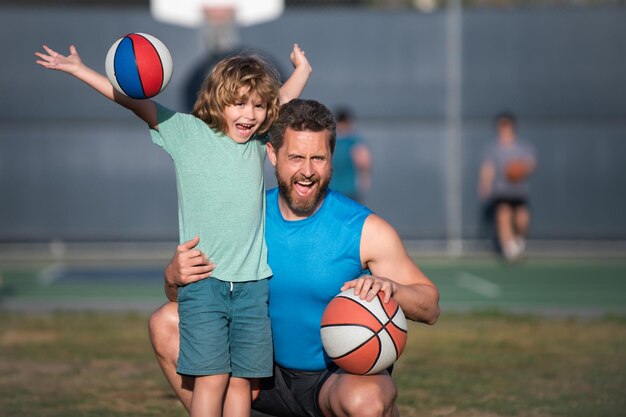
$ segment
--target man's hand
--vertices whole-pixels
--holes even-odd
[[[384,303],[388,303],[391,298],[397,290],[397,283],[391,280],[381,277],[369,275],[364,275],[359,278],[344,283],[340,290],[343,291],[354,287],[354,294],[359,297],[368,301],[372,301],[375,296],[380,292],[384,292],[383,301]]]
[[[194,238],[177,246],[176,251],[170,262],[164,271],[165,279],[166,294],[170,300],[175,301],[178,287],[210,277],[216,266],[200,250],[195,248],[199,242],[199,237]]]

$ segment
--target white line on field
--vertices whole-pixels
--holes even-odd
[[[460,287],[485,297],[493,299],[499,297],[502,291],[500,286],[488,280],[473,274],[464,271],[456,275],[456,284]]]
[[[65,273],[65,268],[61,262],[55,262],[40,271],[37,276],[37,281],[41,284],[45,286],[50,285],[62,277]]]

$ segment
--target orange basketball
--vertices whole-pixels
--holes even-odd
[[[527,165],[525,161],[517,159],[518,160],[513,160],[507,163],[505,173],[508,181],[513,182],[518,182],[523,180],[527,175]]]
[[[337,295],[328,305],[323,314],[321,325],[321,339],[325,351],[335,364],[349,373],[365,375],[378,373],[386,369],[396,361],[405,347],[407,338],[407,323],[404,314],[396,301],[392,298],[386,305],[382,300],[383,293],[379,293],[370,303],[354,295],[354,289],[349,289]]]

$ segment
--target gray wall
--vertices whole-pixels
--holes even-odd
[[[167,44],[176,63],[172,82],[157,100],[175,109],[186,110],[183,91],[187,76],[203,56],[201,39],[197,31],[157,24],[144,9],[52,9],[1,8],[0,17],[0,49],[5,57],[0,73],[0,241],[66,240],[169,240],[177,237],[175,180],[169,156],[153,145],[142,123],[66,75],[35,66],[33,53],[43,42],[63,52],[73,41],[86,63],[103,72],[105,52],[116,38],[132,30],[154,34]],[[483,148],[492,138],[492,116],[501,109],[514,110],[520,118],[520,133],[538,149],[539,168],[532,181],[534,218],[533,237],[541,239],[626,239],[625,157],[626,143],[626,8],[598,8],[590,9],[472,10],[463,15],[462,132],[463,237],[480,238],[479,207],[476,197],[476,176]],[[446,237],[445,150],[445,14],[426,15],[410,11],[396,12],[310,9],[288,12],[277,21],[242,30],[243,44],[266,50],[284,68],[289,68],[288,55],[293,41],[302,44],[315,69],[304,96],[322,101],[332,108],[339,104],[350,104],[359,116],[360,129],[375,155],[373,186],[366,203],[396,226],[405,239],[442,239]],[[271,170],[267,169],[268,184],[273,184]]]

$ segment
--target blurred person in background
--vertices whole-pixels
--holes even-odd
[[[371,169],[372,163],[370,150],[357,131],[355,118],[353,113],[348,107],[341,107],[335,111],[337,138],[335,150],[333,157],[333,174],[330,187],[359,202],[363,203],[364,198],[371,185]]]
[[[496,116],[495,122],[497,135],[496,141],[489,145],[485,153],[479,174],[478,193],[484,204],[486,216],[495,227],[496,239],[499,249],[506,260],[511,261],[517,260],[525,253],[525,240],[530,224],[531,217],[529,207],[529,198],[530,190],[528,178],[536,168],[536,160],[534,147],[529,143],[517,137],[516,129],[517,123],[514,114],[509,112],[502,112]]]

